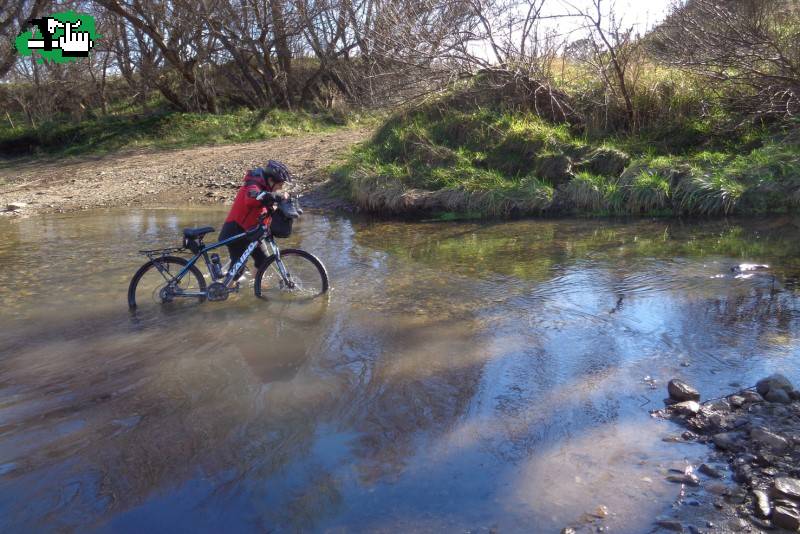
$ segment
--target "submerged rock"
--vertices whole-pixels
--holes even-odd
[[[684,484],[692,486],[699,486],[700,482],[699,478],[695,475],[691,473],[686,473],[682,474],[674,474],[666,476],[666,480],[670,482]]]
[[[774,451],[780,453],[787,449],[790,443],[786,439],[763,428],[758,427],[751,429],[750,436],[752,440],[760,444],[768,447]]]
[[[776,403],[784,404],[788,404],[791,402],[791,398],[789,394],[785,390],[779,389],[774,389],[767,392],[764,398],[769,402]]]
[[[775,390],[784,390],[787,394],[793,390],[793,387],[791,383],[786,377],[781,374],[776,373],[758,381],[756,385],[756,389],[758,393],[765,397],[768,392]]]
[[[703,462],[698,469],[698,471],[710,477],[715,478],[722,478],[723,474],[721,471]]]
[[[769,269],[769,265],[763,264],[754,264],[744,263],[731,267],[731,271],[736,273],[741,272],[747,272],[767,270]]]
[[[685,401],[696,401],[700,399],[700,394],[698,390],[678,379],[671,379],[668,384],[668,391],[670,398],[678,402]]]
[[[679,521],[667,520],[658,520],[655,524],[659,527],[666,530],[677,532],[684,532],[683,525]]]
[[[743,436],[741,432],[726,432],[715,434],[712,438],[714,444],[719,448],[723,450],[736,451],[742,448],[740,442]]]

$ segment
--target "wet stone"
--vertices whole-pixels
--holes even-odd
[[[718,433],[713,436],[714,443],[719,449],[734,451],[739,450],[742,448],[739,442],[742,438],[742,434],[738,432],[728,432],[724,433]]]
[[[698,469],[699,472],[703,474],[712,478],[722,478],[723,474],[721,471],[703,462]]]
[[[800,501],[800,480],[793,478],[785,477],[775,478],[774,485],[774,491],[776,495],[786,497],[793,500]]]
[[[791,383],[785,376],[776,373],[758,381],[756,387],[757,392],[763,396],[766,396],[769,391],[782,390],[788,393],[794,389]]]
[[[765,491],[761,490],[754,490],[753,493],[756,515],[761,518],[767,518],[771,513],[771,508],[768,495]]]
[[[658,520],[655,524],[659,527],[663,529],[675,532],[684,532],[683,526],[680,522],[671,520]]]
[[[700,484],[699,478],[695,475],[690,473],[686,473],[684,474],[676,474],[668,475],[666,478],[667,481],[675,483],[679,483],[691,486],[699,486]]]
[[[776,506],[772,514],[772,521],[775,526],[792,531],[800,530],[800,513],[797,509],[787,508],[780,506]]]
[[[798,508],[799,504],[797,502],[783,498],[773,498],[773,502],[775,506],[781,506],[787,508]]]
[[[728,398],[729,403],[733,407],[738,408],[744,405],[746,401],[745,398],[739,395],[733,395]]]
[[[752,391],[746,391],[741,393],[742,398],[744,398],[746,403],[757,403],[763,401],[763,397],[759,393]]]
[[[688,416],[697,414],[700,410],[700,405],[697,401],[692,400],[686,401],[678,402],[672,405],[670,409],[674,412],[679,414]]]
[[[789,445],[788,440],[763,428],[755,428],[751,430],[750,436],[752,440],[764,446],[768,447],[774,451],[780,453],[787,449]]]
[[[686,383],[678,379],[671,379],[668,384],[668,391],[670,398],[678,402],[685,401],[696,401],[700,399],[700,394],[698,390]]]
[[[774,389],[767,392],[764,398],[769,402],[784,404],[789,404],[791,401],[791,399],[786,391],[781,389]]]

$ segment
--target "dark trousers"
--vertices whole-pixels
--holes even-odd
[[[231,262],[230,268],[241,258],[250,242],[243,236],[243,237],[227,245],[229,251]],[[219,241],[226,239],[238,234],[245,232],[245,230],[235,222],[231,221],[223,224],[219,237]],[[253,250],[251,256],[254,260],[257,269],[266,263],[267,257],[263,249],[259,246]],[[236,278],[238,279],[241,273],[238,273]]]

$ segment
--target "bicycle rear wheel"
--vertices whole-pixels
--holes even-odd
[[[178,283],[173,278],[189,263],[186,259],[173,256],[165,256],[146,263],[136,273],[129,284],[128,299],[129,308],[141,310],[148,308],[156,308],[166,305],[176,308],[194,306],[204,301],[206,286],[204,278],[198,269],[193,265]]]
[[[280,272],[280,266],[276,260],[276,256],[270,256],[267,261],[258,271],[255,278],[254,286],[255,296],[269,300],[290,302],[311,300],[327,292],[329,288],[329,281],[326,269],[320,260],[313,255],[302,250],[288,249],[280,252],[281,263],[285,269],[287,276],[286,281]]]

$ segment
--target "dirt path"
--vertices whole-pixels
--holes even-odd
[[[27,215],[44,212],[65,212],[101,207],[128,206],[151,206],[197,204],[219,204],[231,202],[246,170],[265,163],[267,159],[277,159],[286,163],[297,178],[289,190],[304,199],[304,205],[325,203],[318,193],[318,188],[329,179],[323,169],[341,156],[354,144],[367,138],[371,131],[344,129],[334,132],[288,137],[252,143],[194,148],[182,150],[130,153],[47,162],[28,161],[0,168],[0,215]],[[18,203],[26,205],[15,210],[8,210],[8,205]]]

